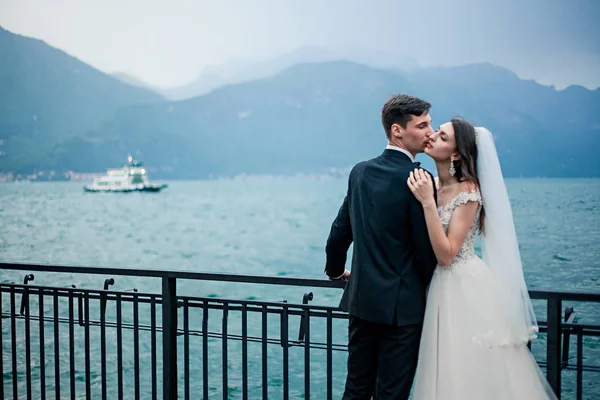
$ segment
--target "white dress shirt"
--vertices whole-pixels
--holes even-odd
[[[386,147],[386,149],[389,149],[399,151],[405,154],[409,157],[412,162],[414,162],[414,157],[405,149],[401,148],[397,146],[389,145],[389,143]]]

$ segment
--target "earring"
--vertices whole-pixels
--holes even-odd
[[[454,160],[451,160],[450,165],[449,172],[451,176],[454,176],[456,172],[454,165]]]

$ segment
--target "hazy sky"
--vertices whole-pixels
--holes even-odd
[[[153,85],[166,87],[187,83],[197,77],[203,68],[237,58],[263,59],[279,55],[303,46],[381,50],[405,55],[424,65],[451,65],[485,61],[510,68],[524,78],[532,78],[544,84],[555,84],[559,89],[573,83],[592,88],[600,87],[600,0],[410,0],[300,0],[0,0],[0,26],[16,33],[41,39],[106,72],[125,71]]]

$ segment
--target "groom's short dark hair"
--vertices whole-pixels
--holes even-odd
[[[423,100],[416,97],[403,94],[394,95],[387,100],[383,106],[381,115],[382,123],[388,139],[391,137],[391,128],[393,124],[399,124],[405,129],[408,123],[414,116],[420,116],[426,114],[431,107],[431,104]]]

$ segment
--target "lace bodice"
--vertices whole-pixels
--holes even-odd
[[[465,260],[474,256],[475,239],[478,231],[482,200],[479,190],[472,190],[468,192],[461,192],[456,196],[447,204],[438,208],[438,213],[445,232],[447,234],[450,221],[453,211],[459,206],[465,204],[470,201],[477,201],[480,205],[477,211],[476,216],[471,227],[468,232],[464,242],[450,266],[454,266]]]

